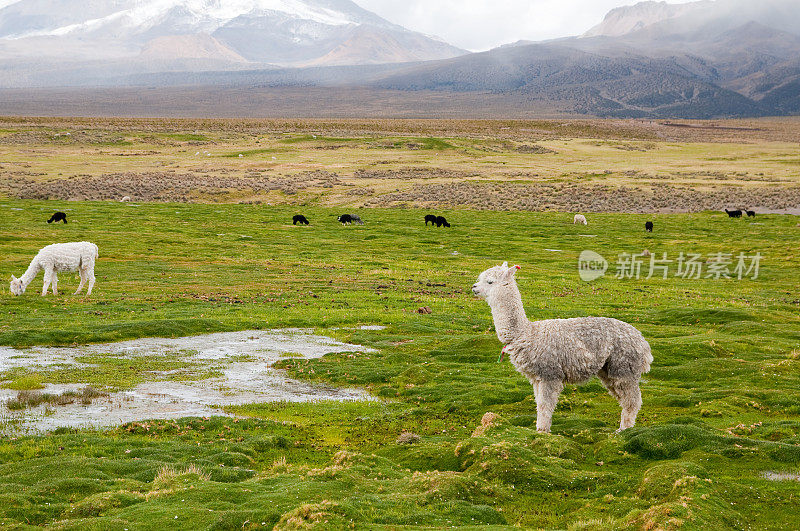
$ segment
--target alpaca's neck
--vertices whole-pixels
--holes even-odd
[[[28,268],[25,272],[20,278],[24,286],[27,287],[34,279],[38,273],[43,267],[40,261],[38,256],[35,256]]]
[[[527,318],[524,309],[520,293],[515,281],[513,279],[496,289],[494,295],[489,302],[491,309],[495,326],[496,332],[500,341],[505,344],[509,343],[524,333],[528,327],[530,323]]]

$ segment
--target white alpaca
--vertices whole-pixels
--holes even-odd
[[[612,318],[590,317],[545,320],[532,322],[527,319],[515,278],[519,266],[510,267],[505,263],[482,272],[472,289],[476,295],[486,300],[491,308],[497,335],[515,368],[529,380],[533,386],[537,409],[537,431],[550,432],[552,415],[564,383],[582,383],[597,375],[613,397],[618,400],[622,408],[619,431],[633,426],[642,403],[639,382],[641,374],[648,372],[653,359],[649,345],[640,332],[631,325]]]
[[[584,215],[580,214],[576,214],[573,219],[573,224],[579,224],[586,225],[588,224],[586,219]]]
[[[79,286],[75,294],[78,294],[87,282],[87,296],[91,295],[92,289],[95,282],[94,267],[95,261],[98,256],[98,248],[95,244],[88,242],[70,242],[72,243],[51,244],[41,249],[33,259],[27,270],[19,279],[13,276],[10,285],[10,291],[15,295],[22,295],[41,269],[44,270],[44,285],[42,291],[42,296],[46,295],[49,286],[52,282],[52,290],[54,295],[58,295],[57,288],[57,272],[79,272],[81,280]]]

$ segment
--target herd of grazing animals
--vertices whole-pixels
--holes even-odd
[[[747,217],[755,217],[756,213],[752,210],[739,209],[733,210],[728,210],[726,207],[725,211],[730,218],[741,218],[745,213]]]
[[[96,245],[88,242],[71,242],[73,243],[53,244],[45,247],[35,256],[28,269],[19,279],[12,275],[10,290],[14,295],[21,295],[40,270],[45,270],[44,284],[42,295],[46,295],[48,286],[52,284],[53,293],[57,295],[57,272],[78,272],[82,279],[76,295],[88,282],[87,296],[90,295],[95,281],[94,272],[94,262],[98,254]],[[424,218],[425,225],[431,224],[437,227],[447,227],[451,226],[444,216],[428,214]],[[342,225],[355,224],[365,224],[357,214],[342,214],[336,218]],[[748,217],[755,217],[755,212],[751,210],[729,210],[726,207],[725,211],[730,218],[741,218],[744,211]],[[66,214],[57,210],[47,221],[48,224],[55,222],[67,223]],[[292,219],[293,225],[310,225],[309,221],[303,214],[295,214]],[[573,224],[588,225],[586,217],[582,214],[574,214]],[[653,221],[647,221],[644,228],[648,232],[653,232]],[[130,197],[126,196],[121,201],[129,201]]]
[[[430,221],[432,227],[434,224],[437,228],[441,227],[445,227],[449,228],[450,226],[449,222],[447,221],[445,217],[441,216],[437,216],[432,214],[427,214],[424,218],[425,223],[426,227]]]
[[[471,291],[489,304],[498,338],[503,345],[501,359],[507,353],[516,370],[528,379],[533,387],[537,411],[537,430],[549,433],[557,401],[565,383],[583,383],[596,375],[612,396],[619,402],[622,409],[619,431],[633,427],[642,404],[639,382],[642,374],[647,373],[653,360],[650,346],[639,330],[626,322],[604,317],[587,317],[533,321],[527,319],[515,278],[520,266],[509,267],[506,261],[481,273]],[[89,297],[95,282],[94,266],[99,254],[97,245],[89,242],[50,244],[39,251],[21,278],[11,277],[10,292],[21,296],[40,270],[44,270],[43,297],[52,284],[53,295],[57,295],[57,272],[79,272],[81,279],[76,295],[86,286]],[[444,217],[429,214],[424,217],[426,227],[430,223],[439,227],[451,227]],[[357,214],[342,214],[336,218],[343,225],[364,223]],[[301,213],[292,218],[293,225],[309,225],[309,220]],[[67,221],[64,212],[56,212],[47,222]],[[575,214],[573,224],[588,225],[585,215]],[[725,210],[729,217],[742,217],[742,210]],[[644,229],[653,232],[653,221],[647,221]],[[754,211],[745,211],[748,217],[756,216]]]

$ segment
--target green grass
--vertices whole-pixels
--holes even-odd
[[[338,137],[332,136],[328,136],[309,134],[305,134],[301,135],[294,135],[285,137],[280,139],[279,142],[283,144],[290,144],[310,142],[337,143],[343,142],[358,143],[364,142],[367,139],[361,138]]]
[[[6,382],[1,386],[4,388],[21,391],[22,390],[37,390],[43,388],[42,379],[40,375],[25,375]]]
[[[173,140],[180,141],[188,142],[189,141],[206,142],[210,140],[207,136],[203,134],[189,133],[158,133],[157,136]]]
[[[373,347],[378,352],[329,355],[315,361],[287,357],[277,363],[294,377],[328,384],[365,387],[381,400],[360,403],[258,404],[225,408],[239,416],[136,422],[106,431],[60,429],[52,435],[0,441],[0,527],[47,526],[68,529],[253,529],[317,524],[322,527],[507,526],[568,529],[675,528],[797,529],[800,482],[765,480],[763,471],[792,472],[800,465],[800,306],[795,217],[763,214],[755,224],[714,213],[691,215],[592,214],[588,228],[571,225],[569,214],[448,211],[452,229],[424,227],[422,210],[360,210],[365,225],[343,227],[335,221],[340,209],[302,208],[311,226],[291,226],[297,206],[67,203],[4,200],[0,210],[0,263],[6,275],[21,274],[38,248],[55,241],[94,241],[100,250],[93,296],[40,297],[41,274],[20,298],[1,291],[0,344],[18,347],[112,341],[145,336],[175,336],[251,328],[310,327],[336,338]],[[552,436],[535,433],[535,407],[529,383],[507,363],[496,363],[499,348],[487,304],[472,297],[469,288],[481,270],[505,260],[522,265],[518,278],[529,317],[537,319],[601,314],[634,323],[651,343],[655,360],[642,385],[644,404],[637,427],[615,436],[620,408],[596,381],[565,389],[554,417]],[[763,254],[758,280],[614,279],[616,255],[643,251],[676,259],[679,252]],[[202,378],[178,355],[120,364],[117,358],[95,356],[92,368],[57,367],[52,370],[0,372],[0,382],[18,389],[49,383],[83,383],[120,389],[133,387],[154,370],[185,369],[190,378]],[[588,248],[610,260],[610,275],[589,284],[577,278],[577,257]],[[69,225],[47,225],[41,221],[56,210],[71,209]],[[58,287],[66,294],[74,290],[78,280],[62,273]],[[396,442],[403,431],[421,436],[411,445]],[[656,233],[642,231],[645,219],[656,221]],[[387,325],[385,330],[359,330],[362,324]],[[417,314],[420,306],[431,306],[432,315]],[[487,411],[498,416],[481,427]]]
[[[254,149],[238,151],[227,153],[220,156],[228,158],[237,158],[241,155],[246,157],[256,155],[276,153],[283,153],[287,151],[285,149],[275,148],[260,148],[258,149]]]

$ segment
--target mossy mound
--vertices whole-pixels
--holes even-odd
[[[117,491],[115,492],[104,492],[98,493],[88,496],[77,503],[64,515],[68,518],[85,518],[89,517],[102,516],[110,510],[126,507],[144,501],[146,498],[144,494],[136,492],[124,491]]]

